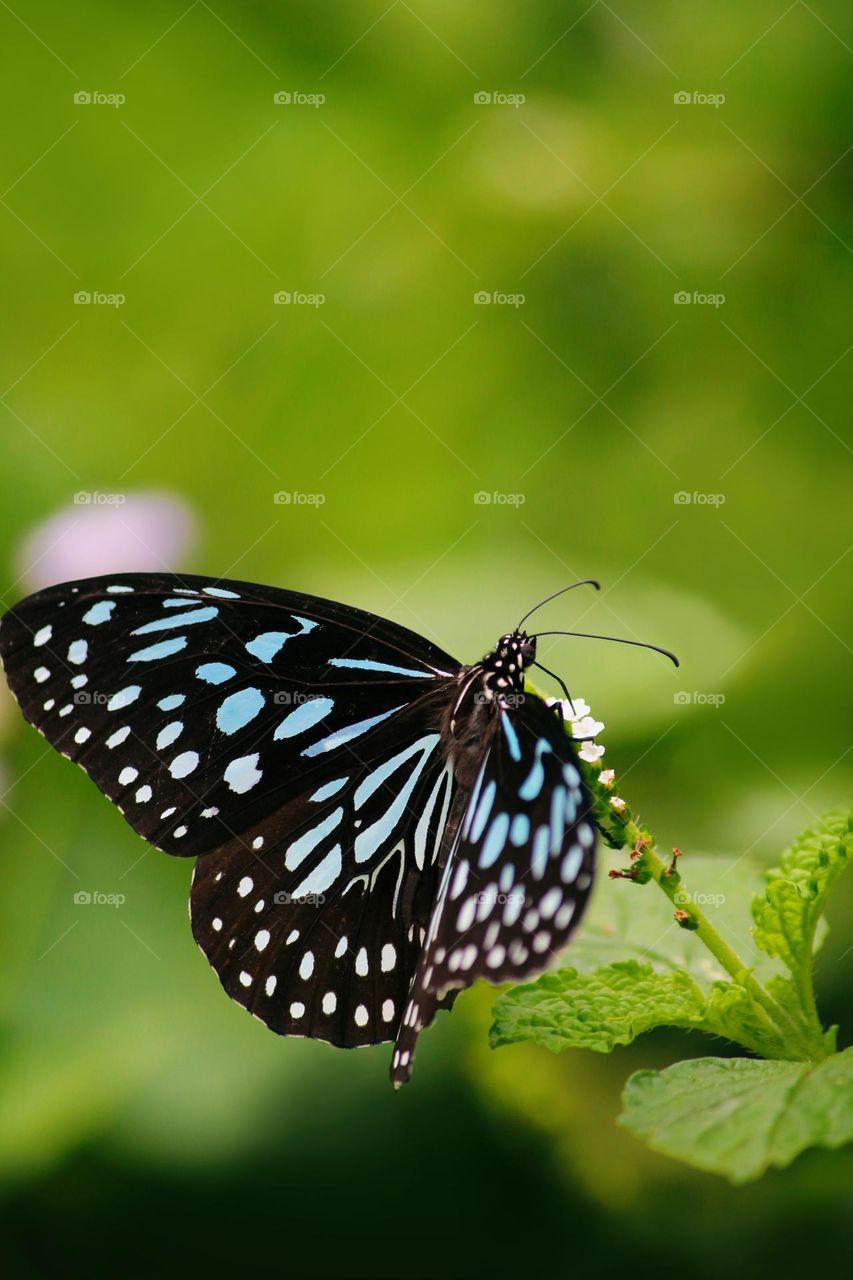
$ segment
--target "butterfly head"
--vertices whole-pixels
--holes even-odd
[[[515,662],[521,669],[535,661],[536,654],[536,637],[530,637],[524,632],[516,631],[501,636],[495,651],[499,658],[509,663]]]
[[[536,658],[536,638],[518,630],[501,636],[493,650],[484,656],[481,665],[485,673],[486,685],[494,693],[520,692],[523,687],[523,672]]]

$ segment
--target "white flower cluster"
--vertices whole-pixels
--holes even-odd
[[[591,716],[589,705],[583,700],[575,697],[571,702],[565,699],[550,699],[548,705],[559,705],[564,719],[571,724],[573,739],[590,739],[581,744],[578,753],[581,759],[589,763],[596,763],[604,754],[605,748],[592,740],[603,730],[604,724]]]
[[[594,764],[601,760],[605,750],[603,746],[592,740],[603,730],[604,724],[592,717],[589,706],[584,700],[576,698],[570,702],[565,699],[548,699],[548,706],[558,705],[565,721],[571,725],[572,737],[576,739],[588,739],[581,743],[578,753],[579,757],[589,763]],[[602,785],[611,789],[615,781],[615,771],[609,768],[600,770],[599,780]],[[617,813],[626,809],[625,801],[617,795],[612,795],[609,803]]]

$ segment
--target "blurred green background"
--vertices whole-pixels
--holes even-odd
[[[695,851],[772,856],[820,811],[850,796],[850,482],[853,22],[843,2],[735,4],[377,0],[117,4],[20,1],[0,6],[4,295],[0,349],[0,565],[6,605],[50,575],[57,549],[38,528],[58,511],[83,518],[74,493],[166,494],[197,531],[163,553],[172,567],[259,580],[348,600],[420,630],[466,661],[477,657],[537,599],[581,575],[604,580],[599,600],[570,596],[542,613],[542,626],[602,630],[672,646],[684,661],[677,674],[652,654],[588,641],[549,640],[540,653],[605,722],[606,761],[662,840]],[[84,776],[46,748],[3,698],[2,713],[0,1189],[8,1274],[180,1274],[190,1267],[322,1276],[600,1275],[641,1263],[702,1276],[798,1273],[819,1247],[824,1265],[850,1261],[853,1152],[816,1152],[740,1191],[650,1154],[613,1124],[629,1071],[726,1047],[663,1033],[606,1057],[486,1048],[492,990],[480,984],[424,1037],[412,1086],[392,1096],[386,1046],[353,1055],[274,1037],[227,1000],[193,944],[185,918],[189,867],[146,850]],[[853,1039],[853,884],[840,888],[817,978],[823,1013]],[[79,887],[126,895],[121,909],[74,906]],[[148,564],[141,548],[116,553],[126,569]],[[74,302],[78,292],[124,297],[123,303]]]

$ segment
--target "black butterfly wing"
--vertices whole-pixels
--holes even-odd
[[[417,1038],[448,994],[468,987],[480,976],[494,983],[527,978],[547,968],[579,922],[591,892],[594,870],[595,838],[590,799],[583,784],[575,749],[560,720],[538,697],[527,695],[521,707],[498,711],[471,795],[459,798],[465,809],[453,850],[447,860],[392,1061],[391,1080],[397,1086],[409,1078]]]
[[[26,717],[59,750],[84,768],[142,837],[171,854],[192,856],[205,853],[258,828],[282,807],[335,775],[336,759],[351,756],[381,724],[387,730],[411,703],[447,683],[460,665],[422,636],[361,610],[298,593],[246,583],[177,576],[128,574],[54,586],[20,602],[1,620],[0,651],[9,683]]]
[[[309,1036],[347,1047],[394,1040],[413,977],[437,890],[441,857],[456,784],[436,729],[427,727],[433,718],[427,697],[387,728],[366,739],[358,756],[342,761],[338,777],[287,802],[264,827],[264,844],[257,851],[251,838],[233,841],[196,863],[191,899],[192,932],[230,996],[278,1033]]]
[[[12,691],[26,716],[52,744],[86,770],[141,836],[172,854],[199,855],[190,902],[194,935],[230,994],[278,1032],[315,1036],[346,1046],[394,1038],[437,890],[438,867],[455,785],[437,730],[460,664],[415,633],[349,606],[254,584],[165,575],[120,575],[53,587],[19,603],[0,624],[0,652]]]

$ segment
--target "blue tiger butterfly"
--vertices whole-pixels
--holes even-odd
[[[596,829],[575,748],[560,715],[525,687],[525,670],[536,663],[536,637],[516,627],[476,664],[464,665],[418,634],[363,610],[312,596],[250,583],[166,574],[123,574],[52,586],[23,600],[1,619],[0,657],[23,714],[59,751],[82,766],[140,836],[168,854],[196,858],[190,897],[192,933],[229,995],[279,1034],[313,1037],[345,1048],[394,1040],[390,1079],[396,1087],[409,1079],[418,1033],[480,976],[496,984],[535,975],[567,943],[587,904],[594,876]]]

